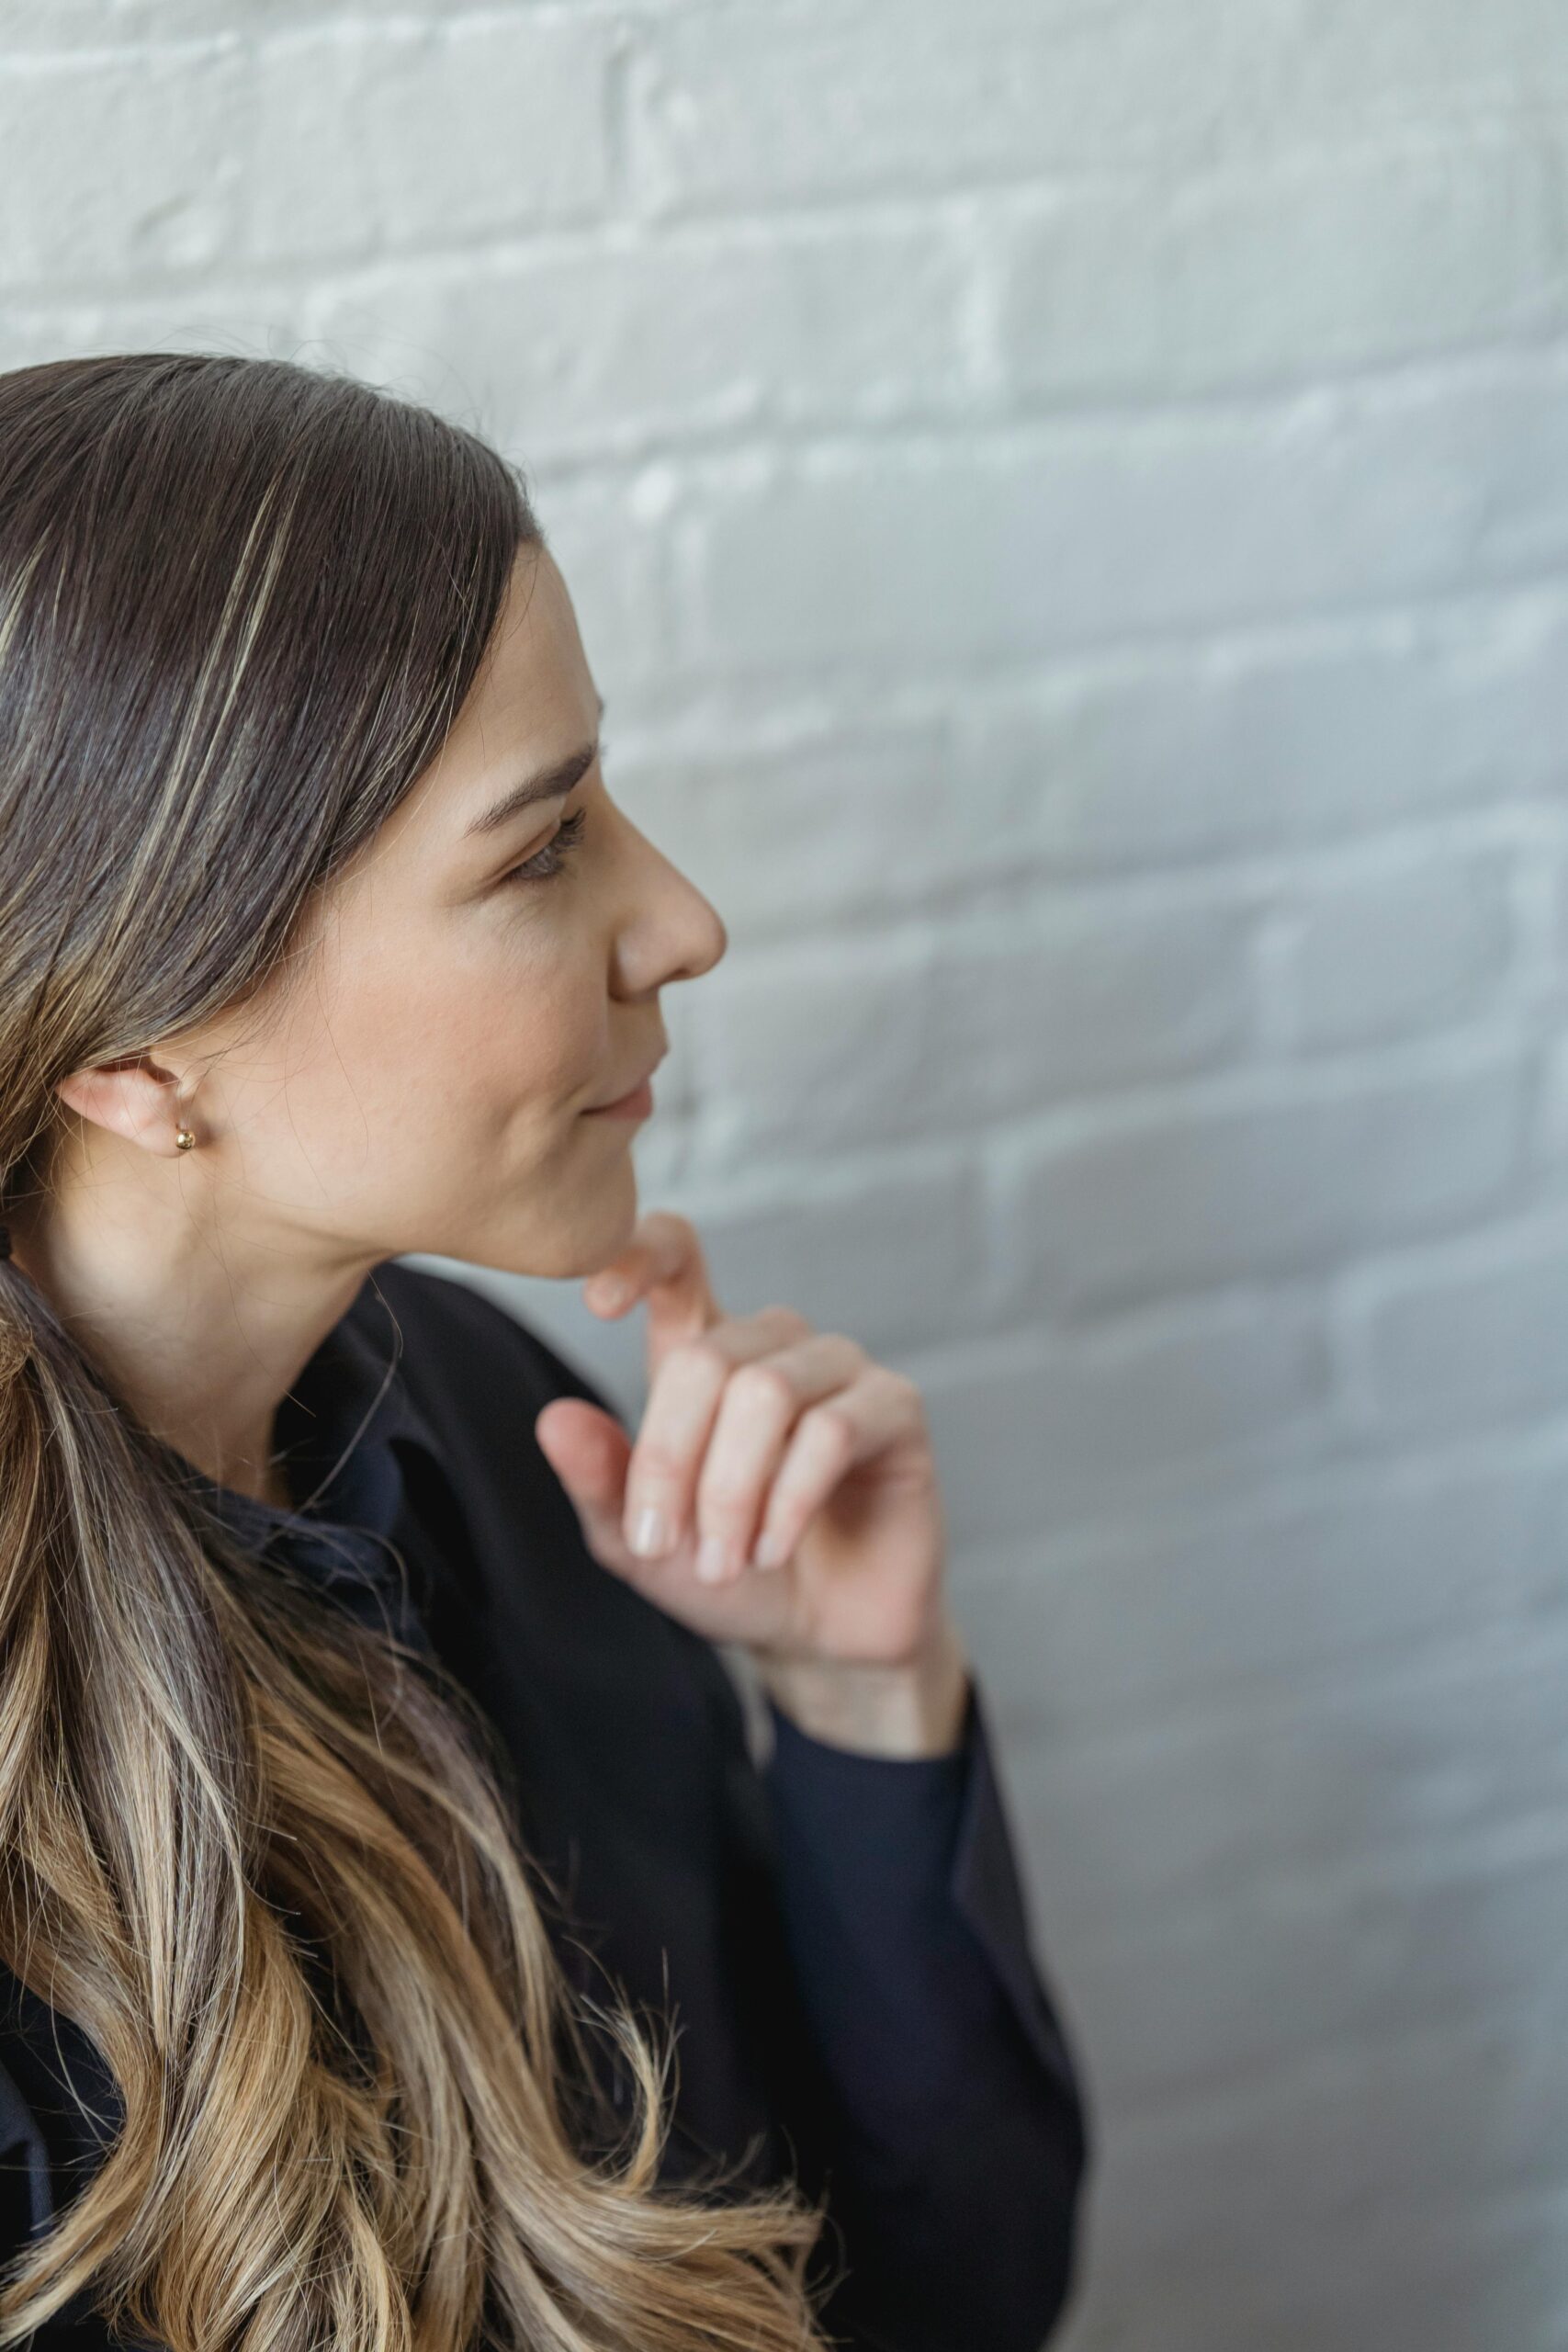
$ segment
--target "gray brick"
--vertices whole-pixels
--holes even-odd
[[[430,268],[396,266],[330,288],[313,305],[313,327],[361,373],[411,390],[444,390],[450,354],[462,353],[464,391],[497,432],[526,452],[637,446],[652,435],[669,440],[770,422],[782,425],[952,409],[968,384],[959,322],[964,274],[953,252],[928,233],[869,231],[845,235],[625,245],[551,256],[515,247]]]
[[[1006,784],[976,755],[960,752],[945,718],[867,729],[852,721],[792,735],[779,744],[700,737],[688,742],[611,738],[611,787],[675,860],[721,902],[736,942],[858,926],[863,920],[942,908],[1014,876],[1034,854],[1037,797],[1022,769]]]
[[[114,279],[122,273],[189,271],[219,265],[235,238],[241,175],[231,130],[241,98],[240,61],[230,50],[208,45],[65,58],[12,58],[0,72],[0,151],[6,162],[6,231],[0,249],[0,283],[18,287]]]
[[[812,665],[830,673],[874,662],[908,668],[1027,657],[1106,639],[1289,616],[1515,580],[1562,564],[1568,550],[1568,409],[1557,365],[1521,362],[1483,380],[1318,397],[1258,414],[1123,419],[1117,427],[1064,427],[960,447],[916,445],[818,451],[751,487],[739,482],[692,532],[692,599],[684,649],[693,663],[764,673]]]
[[[1331,845],[1377,829],[1534,797],[1557,806],[1568,775],[1568,600],[1554,589],[1465,602],[1461,608],[1253,648],[1182,649],[1086,669],[1066,666],[1032,691],[991,697],[973,715],[971,763],[999,797],[1036,809],[1038,854],[1069,872]]]
[[[991,1701],[1049,1962],[1087,2057],[1100,2150],[1083,2291],[1060,2352],[1560,2352],[1568,2334],[1561,2042],[1568,1446],[1560,1235],[1568,1199],[1568,960],[1551,891],[1568,848],[1568,404],[1562,353],[1568,16],[1560,0],[0,0],[0,137],[9,166],[0,367],[71,351],[219,345],[344,364],[491,430],[526,468],[609,707],[611,789],[725,914],[732,952],[702,989],[663,989],[675,1057],[635,1155],[639,1197],[692,1213],[734,1312],[784,1296],[914,1371],[929,1401],[950,1525],[954,1592]],[[573,1282],[434,1261],[540,1324],[637,1419],[646,1387],[643,1318],[599,1324]]]
[[[635,89],[638,180],[651,206],[709,209],[1104,172],[1118,167],[1315,151],[1419,125],[1434,131],[1568,93],[1568,37],[1551,0],[1521,0],[1483,11],[1459,0],[1391,0],[1375,19],[1303,10],[1290,0],[1202,0],[1175,12],[1156,0],[1104,0],[1091,10],[1021,0],[980,0],[955,17],[922,10],[916,24],[896,0],[821,0],[786,13],[705,9],[663,24],[640,54]]]
[[[1211,1284],[1324,1271],[1389,1244],[1469,1225],[1495,1213],[1512,1198],[1522,1172],[1527,1092],[1525,1069],[1507,1057],[1441,1077],[1392,1076],[1351,1089],[1300,1086],[1211,1109],[1133,1115],[1046,1148],[1018,1181],[1010,1234],[1030,1296],[1054,1310],[1104,1308]]]
[[[1568,1653],[1568,1611],[1560,1606],[1420,1651],[1404,1668],[1372,1657],[1331,1674],[1303,1674],[1293,1690],[1237,1697],[1179,1717],[1156,1713],[1129,1731],[1110,1723],[1102,1738],[1066,1738],[1053,1697],[1048,1621],[1032,1649],[974,1641],[1009,1751],[1021,1825],[1039,1875],[1079,1944],[1125,1933],[1161,1914],[1201,1917],[1206,1904],[1300,1891],[1304,1905],[1336,1871],[1376,1871],[1460,1850],[1472,1856],[1562,1835],[1561,1792],[1568,1749],[1561,1696]],[[1278,1871],[1281,1841],[1290,1848],[1290,1871]],[[1095,1838],[1080,1837],[1091,1808]]]
[[[3,281],[42,288],[149,275],[160,278],[248,261],[350,254],[434,238],[450,243],[482,231],[588,219],[604,209],[608,168],[603,94],[609,28],[481,19],[447,25],[365,27],[351,20],[274,38],[248,50],[220,40],[13,59],[0,76],[0,141],[11,166]]]
[[[1226,1702],[1263,1708],[1310,1679],[1402,1664],[1426,1648],[1487,1637],[1494,1629],[1568,1606],[1568,1476],[1562,1463],[1508,1456],[1492,1464],[1377,1470],[1333,1487],[1307,1477],[1284,1492],[1237,1497],[1225,1511],[1114,1530],[1045,1548],[1032,1528],[1022,1541],[966,1553],[957,1566],[963,1621],[990,1655],[1024,1656],[1044,1628],[1038,1682],[1057,1736],[1089,1738],[1145,1727],[1163,1717],[1190,1720]]]
[[[667,549],[663,532],[639,510],[635,492],[615,480],[578,477],[563,482],[543,464],[525,468],[535,508],[570,594],[589,666],[607,705],[660,684],[665,675],[671,623]]]
[[[1550,2176],[1483,2194],[1476,2187],[1404,2194],[1397,2168],[1369,2194],[1347,2179],[1338,2146],[1358,2142],[1367,2109],[1387,2135],[1402,2130],[1414,2143],[1455,2145],[1414,2086],[1425,2069],[1448,2077],[1451,2114],[1463,2113],[1480,2075],[1483,2099],[1507,2098],[1532,2061],[1549,2075],[1550,2021],[1507,2063],[1487,2041],[1473,2040],[1460,2057],[1435,2034],[1368,2053],[1359,2078],[1268,2080],[1269,2114],[1254,2107],[1229,2120],[1211,2110],[1194,2122],[1179,2109],[1163,2135],[1129,2145],[1114,2120],[1107,2119],[1110,2163],[1101,2176],[1095,2260],[1100,2288],[1082,2314],[1085,2333],[1067,2327],[1061,2352],[1128,2352],[1149,2309],[1159,2312],[1161,2352],[1205,2352],[1267,2344],[1270,2352],[1359,2352],[1371,2317],[1378,2341],[1439,2352],[1506,2346],[1509,2352],[1558,2352],[1562,2340],[1553,2257],[1568,2211],[1568,2190]],[[1279,2245],[1279,2260],[1259,2261],[1259,2248]]]
[[[1164,1499],[1209,1496],[1270,1468],[1309,1458],[1321,1446],[1326,1388],[1323,1341],[1314,1318],[1282,1301],[1195,1313],[1150,1329],[1125,1330],[1048,1348],[996,1348],[994,1365],[981,1350],[911,1362],[926,1396],[955,1552],[1021,1532],[1041,1533],[1127,1515]],[[1037,1643],[1013,1660],[1033,1687],[1050,1625],[1043,1609]]]
[[[1075,1096],[1119,1088],[1142,1080],[1204,1070],[1235,1060],[1247,1046],[1254,1027],[1253,922],[1249,910],[1224,906],[1066,904],[1046,899],[1026,927],[994,922],[979,942],[954,923],[946,933],[937,957],[937,1022],[929,1041],[935,1113],[948,1101],[957,1120],[980,1115],[1001,1120]]]
[[[1067,1094],[1213,1065],[1234,1057],[1251,1025],[1250,928],[1245,917],[1181,909],[1088,918],[1045,908],[1035,921],[952,922],[940,931],[840,943],[831,961],[790,948],[734,960],[712,977],[696,1023],[704,1090],[716,1137],[727,1154],[811,1152],[966,1127],[974,1119],[1014,1115]]]
[[[935,1322],[953,1334],[976,1329],[985,1310],[983,1199],[973,1167],[966,1163],[927,1166],[918,1159],[881,1170],[870,1180],[858,1169],[756,1199],[731,1185],[716,1197],[694,1189],[661,1189],[660,1199],[693,1216],[699,1226],[716,1289],[732,1313],[746,1314],[780,1299],[795,1306],[823,1329],[847,1332],[881,1357],[924,1344]],[[910,1283],[910,1267],[921,1269],[919,1283]]]
[[[1081,1966],[1092,1969],[1101,2090],[1121,2113],[1201,2098],[1229,2075],[1310,2061],[1323,2050],[1394,2039],[1416,2030],[1456,2030],[1526,2008],[1547,1984],[1565,1994],[1562,1935],[1568,1838],[1514,1852],[1505,1841],[1479,1854],[1346,1855],[1345,1867],[1288,1888],[1245,1889],[1198,1906],[1168,1905],[1096,1946]]]
[[[1538,1237],[1465,1251],[1453,1265],[1438,1263],[1406,1273],[1383,1272],[1369,1282],[1358,1316],[1359,1353],[1371,1407],[1382,1426],[1393,1430],[1446,1431],[1514,1424],[1568,1409],[1568,1234],[1550,1230]]]
[[[1290,909],[1285,986],[1291,1037],[1303,1046],[1333,1048],[1413,1035],[1476,1018],[1496,1009],[1514,966],[1515,931],[1508,865],[1500,859],[1427,857],[1421,862],[1303,892]]]
[[[917,938],[840,943],[830,961],[784,952],[731,956],[713,973],[693,1015],[699,1079],[714,1165],[756,1165],[761,1154],[824,1154],[924,1132],[929,1123],[927,1046],[936,1002],[928,945]]]
[[[333,255],[431,240],[449,244],[483,232],[589,220],[605,210],[611,187],[604,81],[614,35],[604,19],[577,22],[515,12],[375,26],[350,17],[264,40],[247,62],[245,102],[239,118],[252,144],[245,186],[244,246],[253,259]]]
[[[1565,158],[1562,144],[1511,126],[1504,135],[1472,144],[1327,158],[1311,169],[1226,174],[1175,188],[1158,174],[1051,206],[1002,238],[999,329],[1007,380],[1026,394],[1055,400],[1149,396],[1289,382],[1483,344],[1559,333],[1568,314],[1568,243],[1564,231]]]

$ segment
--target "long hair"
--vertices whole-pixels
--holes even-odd
[[[453,2352],[479,2344],[544,2352],[796,2352],[820,2344],[806,2266],[823,2218],[793,2184],[740,2197],[716,2174],[677,2193],[661,2178],[671,2047],[615,1993],[605,2009],[571,1990],[554,1951],[498,1748],[449,1678],[246,1556],[195,1504],[179,1460],[118,1396],[36,1283],[0,1261],[0,1961],[89,2038],[112,2076],[124,2113],[90,2179],[0,2274],[0,2346],[17,2342],[73,2301],[178,2352]],[[353,380],[270,360],[160,353],[59,362],[0,376],[0,1202],[47,1188],[64,1075],[126,1056],[244,1001],[299,955],[319,892],[428,767],[480,666],[519,548],[544,544],[521,476],[475,435]],[[633,2087],[615,2133],[595,2141],[589,2013]]]

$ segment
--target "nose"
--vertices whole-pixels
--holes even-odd
[[[634,854],[628,861],[624,912],[616,933],[616,953],[626,994],[639,994],[670,981],[700,978],[718,962],[728,946],[728,930],[716,907],[696,885],[639,830],[626,820]]]

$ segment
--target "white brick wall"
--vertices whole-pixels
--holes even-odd
[[[954,1589],[1004,1736],[1042,1938],[1094,2078],[1102,2154],[1075,2352],[1560,2352],[1568,2322],[1568,11],[1560,0],[0,0],[0,360],[165,342],[320,356],[423,395],[494,433],[527,466],[606,697],[611,786],[725,910],[732,950],[705,989],[667,999],[677,1052],[638,1151],[644,1194],[695,1215],[736,1310],[784,1295],[915,1371],[931,1398],[955,1538]],[[501,1283],[637,1404],[641,1334],[603,1330],[557,1285]]]

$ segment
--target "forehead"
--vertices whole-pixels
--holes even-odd
[[[594,737],[599,706],[567,585],[548,548],[520,548],[485,658],[447,740],[448,764],[469,763],[494,754],[549,757]]]
[[[524,776],[546,770],[596,740],[601,707],[564,580],[547,549],[535,547],[520,550],[485,658],[439,753],[381,830],[382,849],[392,857],[461,850],[471,820]]]

